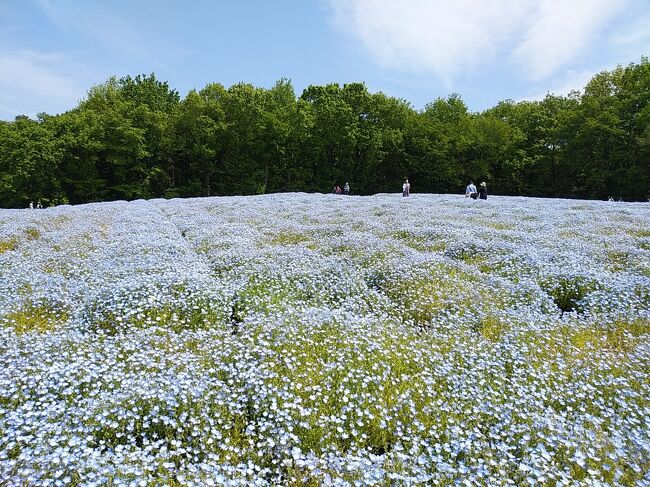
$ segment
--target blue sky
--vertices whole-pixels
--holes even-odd
[[[351,0],[206,0],[186,2],[158,0],[0,0],[0,119],[10,120],[18,114],[57,113],[73,108],[90,87],[110,77],[154,72],[159,79],[167,81],[183,95],[212,81],[228,85],[242,81],[269,88],[280,77],[291,78],[298,95],[307,85],[365,81],[369,89],[408,100],[418,109],[437,98],[458,92],[473,111],[483,110],[504,99],[539,99],[549,92],[561,94],[580,88],[597,72],[634,61],[650,53],[650,0]]]

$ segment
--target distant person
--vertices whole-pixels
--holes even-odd
[[[335,189],[335,193],[340,195],[341,193],[342,195],[342,191],[340,187],[340,186],[337,185]]]
[[[349,183],[347,181],[344,186],[343,191],[345,195],[349,195],[350,189]]]
[[[466,188],[465,197],[469,197],[473,199],[477,199],[478,196],[476,187],[473,182],[473,181],[470,180],[468,185]]]
[[[613,197],[611,196],[609,196],[608,199],[609,202],[613,202],[615,201]]]
[[[403,197],[406,197],[410,196],[410,184],[407,178],[403,184]]]
[[[33,210],[34,208],[34,206],[33,201],[30,201],[29,205],[29,209]]]
[[[43,207],[41,203],[41,202],[40,198],[37,203],[37,204],[36,208],[38,209],[42,209]]]
[[[487,199],[487,191],[486,182],[481,182],[481,183],[478,190],[478,194],[480,199],[485,200]]]

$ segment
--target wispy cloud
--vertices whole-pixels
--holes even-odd
[[[52,110],[59,111],[61,106],[72,107],[84,94],[89,78],[84,69],[66,56],[59,53],[42,53],[24,50],[25,51],[0,51],[0,91],[3,103],[0,109],[0,117],[9,118],[19,114],[33,115],[38,112]],[[10,108],[19,102],[21,106],[20,114],[16,109]]]
[[[398,70],[434,74],[441,80],[447,82],[465,70],[490,65],[496,58],[533,80],[544,79],[561,70],[578,57],[593,38],[630,0],[487,0],[458,0],[451,2],[440,0],[404,0],[397,2],[390,0],[327,0],[333,23],[359,41],[372,58],[382,66]]]
[[[603,67],[602,69],[594,70],[568,70],[560,74],[550,83],[550,87],[544,91],[539,91],[529,95],[525,95],[516,101],[522,101],[527,100],[531,101],[544,99],[548,94],[557,95],[566,95],[573,91],[578,91],[582,92],[584,88],[591,78],[599,72],[608,69],[612,67]]]
[[[513,9],[515,16],[521,16],[524,10],[516,0],[498,0],[490,2],[479,2],[472,0],[458,0],[454,2],[407,0],[396,2],[389,0],[329,0],[334,23],[353,37],[358,39],[369,54],[384,67],[408,71],[433,73],[446,82],[459,71],[488,60],[497,52],[501,43],[508,39],[516,25],[506,13]],[[484,7],[486,3],[490,3],[489,8]]]
[[[523,41],[518,44],[512,53],[513,58],[519,66],[523,67],[531,79],[538,80],[552,75],[576,58],[611,18],[625,6],[628,0],[584,0],[569,2],[562,0],[543,0],[536,11],[531,12],[531,17],[526,19],[528,26],[524,32]]]
[[[30,0],[24,12],[12,11],[11,21],[0,23],[0,118],[9,119],[19,114],[34,115],[39,112],[57,113],[74,107],[92,85],[102,82],[112,75],[121,75],[133,72],[137,73],[155,69],[167,70],[184,52],[169,43],[158,34],[154,25],[136,25],[135,20],[110,9],[110,4],[101,5],[96,2],[78,2],[74,0]],[[36,17],[41,23],[44,18],[52,24],[44,28],[54,41],[52,49],[44,48],[45,44],[38,35],[29,37],[27,14]],[[3,12],[4,0],[0,0],[0,16]]]
[[[124,60],[125,65],[149,63],[159,67],[166,66],[164,59],[170,56],[180,56],[186,51],[182,48],[172,44],[160,37],[150,25],[145,26],[136,24],[134,20],[124,16],[107,7],[88,2],[79,2],[67,0],[60,0],[56,2],[49,0],[34,0],[41,10],[54,25],[63,31],[73,31],[83,36],[94,46],[103,50],[114,58]]]
[[[623,56],[621,62],[636,60],[640,52],[646,55],[650,55],[650,6],[646,11],[635,17],[628,23],[614,30],[609,39],[610,44]]]

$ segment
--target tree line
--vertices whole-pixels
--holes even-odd
[[[565,96],[547,95],[542,101],[503,101],[480,113],[471,112],[458,94],[440,98],[418,111],[405,100],[370,92],[363,83],[308,86],[298,98],[290,81],[282,79],[269,89],[240,83],[227,88],[214,82],[183,97],[153,74],[113,78],[92,88],[73,110],[57,115],[40,114],[34,119],[24,116],[0,123],[0,207],[25,207],[29,201],[39,199],[46,205],[158,197],[162,198],[265,193],[287,191],[327,192],[348,180],[354,193],[398,192],[405,177],[410,179],[416,192],[462,192],[467,180],[486,181],[493,194],[637,200],[645,200],[650,195],[650,64],[645,56],[638,62],[594,75],[582,92],[575,91]]]

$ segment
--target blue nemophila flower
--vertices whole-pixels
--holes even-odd
[[[489,484],[630,485],[647,481],[650,458],[650,380],[650,283],[647,239],[640,230],[650,224],[646,205],[494,197],[479,207],[450,196],[422,195],[407,203],[388,194],[358,199],[296,194],[258,197],[120,202],[51,209],[44,213],[0,210],[0,238],[18,242],[0,255],[0,483],[47,485],[267,485],[313,483],[328,485]]]

